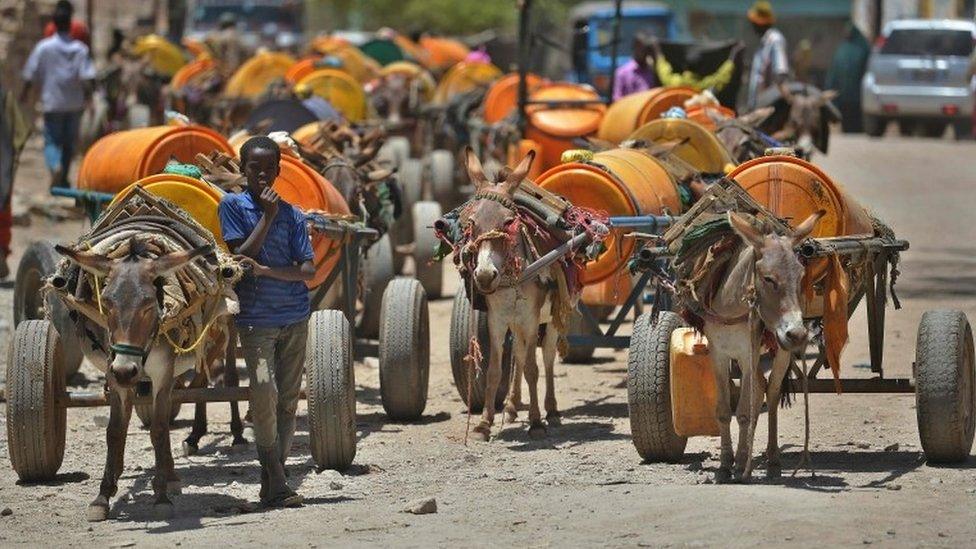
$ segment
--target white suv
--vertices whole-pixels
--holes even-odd
[[[970,21],[948,20],[899,20],[886,25],[872,52],[862,84],[862,102],[865,132],[876,137],[883,134],[889,121],[898,121],[902,134],[911,134],[920,124],[923,134],[930,136],[941,136],[946,126],[952,123],[957,139],[971,138],[974,97],[971,82],[971,60],[976,39],[976,24]]]

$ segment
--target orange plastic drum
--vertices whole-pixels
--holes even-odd
[[[196,78],[208,72],[216,67],[216,63],[212,58],[204,57],[190,62],[182,67],[176,72],[171,80],[170,85],[173,90],[180,90]]]
[[[159,173],[172,158],[184,163],[195,163],[197,153],[208,154],[217,151],[232,155],[234,151],[223,136],[207,128],[196,126],[158,126],[121,131],[109,134],[97,141],[88,151],[82,161],[78,177],[78,188],[88,190],[111,193],[116,193],[135,181]]]
[[[316,64],[321,58],[317,56],[302,59],[290,67],[284,76],[286,82],[293,85],[296,84],[306,76],[316,71],[317,69]]]
[[[711,359],[706,338],[691,328],[679,328],[672,333],[669,352],[671,408],[675,433],[682,437],[701,436],[719,436],[720,428],[715,412],[718,400],[718,391]]]
[[[501,121],[513,111],[518,105],[518,92],[519,78],[517,73],[506,75],[492,84],[485,97],[483,104],[483,117],[485,122],[491,124]],[[528,73],[526,79],[529,94],[533,93],[537,88],[545,82],[542,78],[534,74]]]
[[[222,248],[227,249],[223,239],[218,214],[218,208],[224,193],[218,188],[204,181],[185,176],[173,174],[156,174],[148,177],[134,183],[116,195],[112,202],[113,205],[127,195],[130,190],[137,186],[141,186],[145,190],[153,194],[169,200],[187,212],[190,216],[213,234],[217,242]]]
[[[684,161],[696,170],[706,173],[724,173],[726,165],[735,163],[730,153],[714,134],[699,124],[690,120],[674,118],[658,118],[642,126],[625,138],[629,140],[637,139],[660,144],[670,143],[677,144],[672,150],[673,155]]]
[[[420,38],[419,44],[428,54],[428,62],[431,69],[436,70],[445,70],[457,63],[463,61],[470,52],[469,48],[461,42],[450,38],[425,36]]]
[[[242,64],[230,78],[225,86],[224,95],[228,97],[239,98],[256,98],[265,92],[270,84],[280,78],[284,78],[291,67],[296,63],[294,58],[286,54],[274,52],[265,52],[252,57]]]
[[[728,175],[736,181],[756,199],[773,213],[793,224],[798,224],[817,211],[822,209],[826,211],[811,236],[817,238],[863,235],[873,236],[873,223],[866,210],[840,186],[813,164],[792,156],[767,156],[754,159],[742,164]],[[816,261],[808,264],[808,275],[815,280],[822,276],[827,266],[826,261]]]
[[[700,124],[707,129],[712,132],[716,131],[717,126],[711,115],[716,115],[722,118],[736,118],[735,110],[719,105],[694,107],[687,110],[687,118]]]
[[[280,174],[273,187],[285,201],[303,210],[319,210],[337,214],[349,214],[350,211],[342,196],[330,182],[299,160],[288,156],[282,156]],[[317,233],[312,236],[312,246],[315,254],[316,276],[306,284],[312,289],[322,284],[339,261],[341,243]]]
[[[682,107],[685,101],[693,97],[697,92],[689,88],[677,87],[661,87],[633,94],[624,97],[610,105],[601,123],[596,137],[614,143],[619,143],[627,138],[633,131],[651,121],[657,119],[665,112],[672,107]]]
[[[486,86],[500,78],[503,74],[500,69],[491,63],[469,62],[460,62],[451,67],[438,83],[433,98],[434,103],[445,104],[453,97],[458,94],[464,93],[481,86]]]
[[[536,182],[545,189],[563,196],[575,205],[605,212],[612,216],[631,216],[669,212],[679,215],[682,207],[676,183],[666,169],[658,160],[639,150],[631,149],[615,149],[595,154],[592,161],[585,163],[572,162],[557,166],[542,174]],[[615,232],[605,242],[607,249],[599,258],[589,264],[582,277],[583,284],[592,284],[608,279],[622,270],[631,257],[635,245],[633,239],[625,239],[622,232]]]
[[[535,141],[541,149],[541,154],[536,161],[543,170],[559,165],[561,156],[564,151],[574,147],[573,139],[594,134],[600,124],[606,110],[605,104],[594,103],[590,105],[552,108],[542,105],[529,105],[526,109],[529,121],[524,138]],[[530,96],[530,100],[553,101],[596,101],[600,99],[599,94],[589,86],[565,83],[557,83],[544,86]]]

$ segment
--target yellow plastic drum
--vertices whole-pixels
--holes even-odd
[[[663,164],[651,156],[639,150],[631,149],[616,149],[595,154],[592,161],[585,163],[574,162],[560,165],[542,174],[536,182],[542,187],[566,198],[575,205],[604,212],[611,216],[661,215],[666,211],[676,215],[680,213],[682,206],[676,183]],[[635,244],[632,239],[623,238],[623,233],[615,231],[605,242],[607,250],[593,262],[589,263],[580,280],[586,285],[601,282],[619,273],[631,258]]]
[[[298,82],[297,86],[306,86],[315,94],[327,100],[350,122],[359,122],[365,119],[367,115],[367,98],[361,83],[344,71],[333,69],[319,69],[306,76]]]
[[[673,154],[699,171],[706,173],[723,173],[726,165],[735,163],[728,151],[715,135],[703,126],[691,120],[670,118],[659,118],[644,125],[625,138],[629,140],[642,140],[657,144],[680,143],[673,150]]]
[[[146,60],[155,72],[166,77],[172,77],[182,67],[186,64],[186,60],[178,47],[159,35],[152,34],[140,37],[136,40],[132,48],[134,54]]]
[[[224,193],[218,188],[204,181],[185,176],[173,174],[158,174],[137,181],[115,196],[112,202],[113,205],[127,195],[134,187],[139,186],[153,194],[169,200],[187,212],[190,216],[213,234],[217,242],[222,248],[227,249],[223,241],[218,214],[218,208]]]
[[[230,97],[254,99],[264,93],[272,82],[278,79],[283,79],[291,67],[296,63],[295,59],[286,54],[274,52],[266,52],[257,55],[246,61],[229,79],[224,90],[224,95]]]
[[[500,69],[491,63],[461,62],[451,67],[438,83],[434,98],[435,104],[444,104],[457,94],[464,93],[480,86],[486,86],[502,77],[503,73]]]
[[[433,99],[437,84],[430,72],[415,63],[407,61],[399,61],[384,66],[380,71],[379,75],[382,77],[390,75],[399,74],[412,78],[419,79],[421,84],[420,88],[424,101],[429,101]]]
[[[716,382],[706,338],[691,328],[679,328],[672,333],[670,345],[670,386],[672,415],[675,433],[682,437],[701,436],[719,436],[720,428],[715,413],[718,398]]]
[[[647,123],[658,118],[671,107],[683,106],[685,101],[693,97],[697,92],[689,88],[677,87],[663,87],[640,92],[626,96],[615,102],[609,107],[597,133],[598,138],[615,143],[619,143],[627,138],[633,131]]]

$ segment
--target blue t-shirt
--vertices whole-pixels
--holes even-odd
[[[240,302],[240,312],[236,317],[237,326],[269,328],[282,327],[307,319],[310,313],[310,302],[306,283],[299,281],[285,281],[248,274],[237,285],[236,289]],[[270,267],[282,267],[296,265],[313,259],[314,256],[303,213],[281,199],[277,215],[272,224],[256,259],[260,264]],[[244,240],[252,233],[263,213],[248,191],[225,195],[219,206],[219,215],[224,241]]]

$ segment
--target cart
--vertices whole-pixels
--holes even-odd
[[[353,361],[370,355],[380,359],[380,389],[384,410],[392,420],[404,421],[419,418],[426,405],[429,367],[429,321],[426,294],[417,280],[397,278],[388,285],[383,295],[379,336],[376,340],[356,337],[353,328],[356,312],[356,292],[344,291],[341,310],[315,310],[310,317],[305,370],[306,382],[301,396],[307,399],[312,458],[320,469],[345,470],[352,463],[356,450],[355,390]],[[21,297],[16,303],[31,303],[33,318],[21,318],[12,340],[6,392],[9,451],[12,464],[21,481],[53,479],[62,463],[66,438],[66,420],[68,408],[108,406],[107,392],[78,391],[67,388],[68,356],[80,346],[71,344],[74,331],[67,308],[43,305],[56,297],[43,298],[40,290],[59,259],[51,244],[39,241],[30,247],[35,253],[24,255],[31,265],[21,264],[20,270],[29,270],[35,281],[33,302]],[[357,288],[360,252],[366,242],[377,237],[376,231],[338,222],[319,216],[310,216],[312,230],[321,231],[342,243],[339,264],[318,291],[320,297],[341,280],[342,288]],[[176,387],[173,392],[174,403],[238,402],[249,399],[249,388],[236,386],[191,388]],[[136,409],[151,404],[151,388],[148,383],[139,383],[134,403]],[[236,365],[236,345],[228,348],[227,363]]]
[[[836,380],[819,376],[827,363],[826,350],[822,342],[812,344],[803,357],[795,356],[789,370],[795,379],[805,378],[809,393],[831,393],[838,389],[848,393],[915,393],[918,428],[923,449],[929,462],[951,463],[966,460],[972,446],[976,421],[976,392],[972,330],[964,314],[958,311],[928,311],[920,322],[912,378],[885,377],[883,362],[886,305],[890,291],[889,273],[893,271],[897,254],[910,248],[907,241],[886,236],[808,239],[797,250],[806,261],[838,255],[845,261],[866,265],[866,274],[849,301],[848,318],[852,315],[862,300],[866,302],[868,326],[871,378],[843,378]],[[711,415],[714,408],[704,395],[711,392],[700,383],[672,385],[676,366],[672,363],[676,332],[687,329],[681,317],[669,310],[667,298],[661,298],[635,322],[629,346],[628,383],[628,401],[633,443],[642,459],[649,462],[676,462],[681,459],[689,436],[716,436],[717,421]],[[670,288],[667,271],[660,268],[669,262],[667,249],[649,244],[638,251],[633,264],[639,271],[665,278],[659,288]],[[822,330],[822,316],[805,319],[818,331]],[[813,359],[812,367],[805,374],[798,366],[798,361]],[[732,393],[734,410],[741,379],[735,379]],[[692,415],[689,408],[700,412],[697,422],[685,419]],[[696,354],[707,355],[707,348],[695,349]]]

